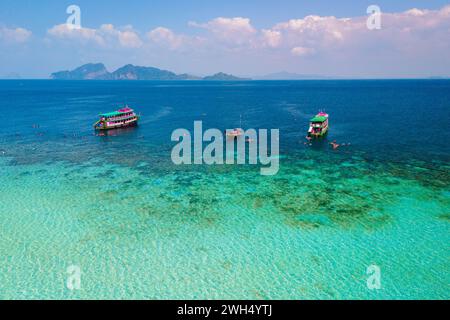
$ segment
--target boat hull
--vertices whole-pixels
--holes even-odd
[[[313,137],[317,138],[326,136],[328,132],[328,126],[325,130],[324,128],[320,133],[314,133],[310,132],[307,134],[311,137]]]
[[[97,125],[93,126],[95,127],[95,130],[102,131],[115,129],[119,128],[134,127],[138,125],[138,120],[136,120],[128,123],[120,124],[112,126],[106,126],[98,127]]]

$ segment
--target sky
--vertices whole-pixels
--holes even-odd
[[[118,1],[96,0],[0,0],[0,77],[19,75],[23,78],[48,78],[52,72],[73,69],[85,63],[103,62],[110,71],[129,63],[166,69],[179,73],[202,75],[224,72],[244,76],[257,76],[284,71],[293,73],[356,78],[409,78],[439,76],[450,77],[450,1],[432,0],[284,0],[275,1],[259,0],[136,0]],[[66,24],[70,15],[66,11],[71,4],[80,7],[80,28]],[[382,12],[374,16],[367,8],[375,4]]]

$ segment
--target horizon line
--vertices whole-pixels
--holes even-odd
[[[237,82],[260,81],[337,81],[360,80],[450,80],[450,76],[438,76],[416,77],[344,77],[318,76],[318,78],[310,77],[312,78],[298,79],[256,79],[263,76],[258,76],[254,79],[245,75],[246,79],[228,80],[215,80],[193,79],[178,79],[156,80],[129,79],[117,80],[86,79],[77,79],[79,80],[65,79],[39,78],[4,78],[0,77],[0,81],[18,81],[22,80],[29,81],[33,80],[40,81],[67,82],[76,82],[74,81],[83,82],[116,82],[120,81],[125,82],[141,82],[145,81],[172,82]]]

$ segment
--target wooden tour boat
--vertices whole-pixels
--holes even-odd
[[[135,111],[127,106],[123,108],[113,112],[101,114],[99,116],[100,118],[94,125],[95,130],[107,130],[126,127],[136,126],[138,124],[139,116],[134,112]]]
[[[329,123],[328,120],[329,116],[328,114],[323,112],[319,112],[317,115],[310,120],[310,126],[308,132],[308,136],[311,137],[322,137],[326,135],[328,131],[329,127]]]

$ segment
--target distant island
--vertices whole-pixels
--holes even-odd
[[[19,73],[14,72],[10,72],[12,73],[9,73],[1,77],[0,78],[0,79],[9,80],[15,80],[20,79],[22,78]]]
[[[63,71],[52,73],[50,77],[55,80],[204,80],[211,81],[215,80],[220,81],[228,81],[251,80],[246,78],[241,78],[221,72],[211,76],[201,77],[188,74],[177,74],[173,72],[152,67],[135,66],[130,64],[124,66],[111,73],[106,68],[103,63],[90,63],[79,67],[71,71]]]
[[[243,80],[251,80],[251,78],[242,78],[234,76],[230,74],[226,74],[226,73],[221,72],[211,76],[207,76],[202,79],[205,80],[215,80],[224,81]]]
[[[333,79],[330,77],[320,75],[310,74],[299,74],[283,71],[281,72],[268,74],[263,76],[253,77],[253,79],[258,80],[324,80]]]

